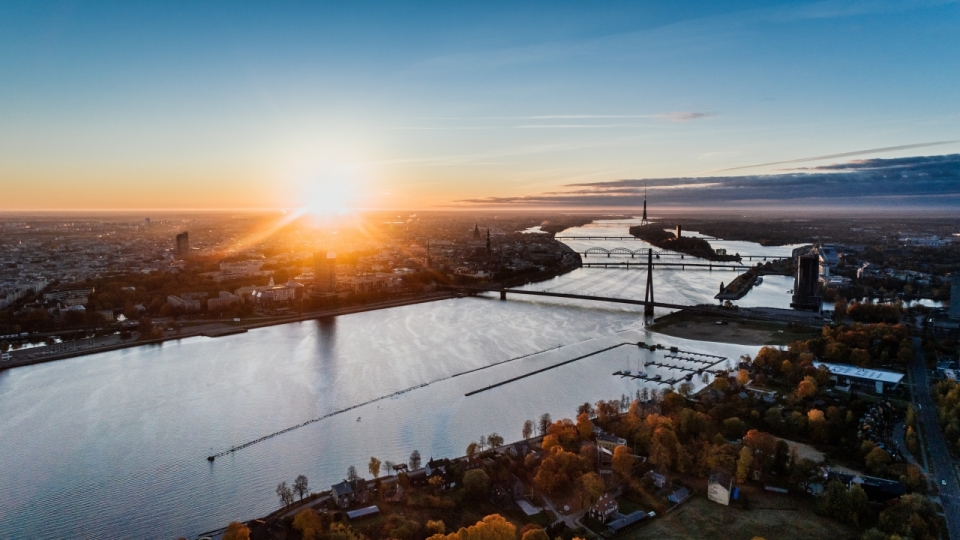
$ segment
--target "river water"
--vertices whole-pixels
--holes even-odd
[[[365,473],[370,456],[401,463],[417,448],[424,458],[462,455],[469,442],[496,431],[508,441],[519,439],[523,422],[548,411],[554,418],[573,417],[577,404],[634,395],[644,383],[610,374],[625,369],[670,378],[685,372],[645,365],[649,361],[665,362],[664,353],[638,349],[637,341],[656,342],[694,352],[735,358],[756,352],[757,347],[692,341],[649,333],[643,328],[642,307],[550,298],[512,296],[505,302],[491,296],[447,300],[254,330],[244,334],[218,338],[197,337],[0,372],[0,538],[191,538],[206,530],[269,513],[277,507],[276,485],[304,473],[318,492],[343,479],[350,464]],[[526,288],[635,298],[644,296],[645,270],[584,268]],[[707,302],[736,271],[656,269],[654,280],[657,301],[683,304]],[[792,280],[769,277],[738,304],[787,307]],[[205,456],[362,402],[363,405],[208,462]],[[468,392],[621,343],[629,344],[467,398]],[[627,236],[624,228],[588,226],[565,231],[562,236]],[[579,251],[595,245],[646,247],[641,241],[571,240],[566,243]],[[752,254],[775,256],[791,249],[747,245]]]

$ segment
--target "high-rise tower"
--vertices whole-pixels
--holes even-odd
[[[176,235],[176,252],[178,257],[182,259],[188,258],[190,254],[189,237],[188,232],[184,232]]]
[[[647,203],[646,188],[646,184],[645,186],[643,208],[642,220],[640,224],[641,226],[649,224],[647,216]]]

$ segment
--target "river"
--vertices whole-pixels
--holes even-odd
[[[201,532],[268,513],[278,507],[275,485],[305,473],[314,492],[341,480],[351,464],[364,474],[370,456],[401,463],[417,448],[424,459],[462,455],[468,443],[496,431],[508,441],[519,439],[523,422],[547,412],[555,418],[573,417],[577,404],[634,395],[641,386],[636,380],[611,376],[613,370],[638,370],[642,361],[663,361],[663,354],[625,345],[467,398],[464,393],[620,343],[655,342],[695,352],[730,357],[755,353],[757,347],[690,341],[646,332],[640,306],[512,295],[506,302],[490,296],[447,300],[252,330],[244,334],[218,338],[197,337],[20,368],[0,372],[0,538],[192,538]],[[642,298],[646,277],[644,270],[585,268],[526,288]],[[654,278],[657,301],[683,304],[707,302],[736,271],[656,269]],[[789,301],[786,282],[766,280],[738,304],[784,307]],[[205,456],[365,401],[369,403],[208,462]],[[563,232],[563,236],[627,235],[624,228],[587,226]],[[764,248],[756,244],[747,246],[753,254],[778,255],[787,248]],[[602,246],[646,247],[644,242],[604,240]],[[676,371],[648,366],[645,373],[672,377]],[[573,240],[566,243],[577,250],[599,244],[595,241]]]

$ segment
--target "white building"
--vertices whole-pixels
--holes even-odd
[[[813,365],[818,368],[822,366],[827,368],[831,374],[831,380],[836,382],[838,389],[848,390],[852,387],[857,387],[861,389],[870,389],[879,394],[897,389],[902,381],[904,374],[885,370],[862,368],[854,365],[836,364],[821,362],[814,362]]]
[[[708,482],[708,499],[728,507],[733,486],[733,479],[731,474],[721,470],[716,470],[710,474]]]

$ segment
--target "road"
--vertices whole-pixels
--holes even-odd
[[[931,394],[928,377],[928,372],[924,364],[919,339],[914,339],[916,355],[911,368],[911,373],[915,388],[914,400],[920,406],[918,411],[924,432],[927,449],[931,459],[931,464],[934,471],[934,479],[940,491],[941,498],[950,539],[960,540],[960,489],[948,445],[939,426],[936,411],[936,407]],[[940,483],[945,480],[946,486]]]

